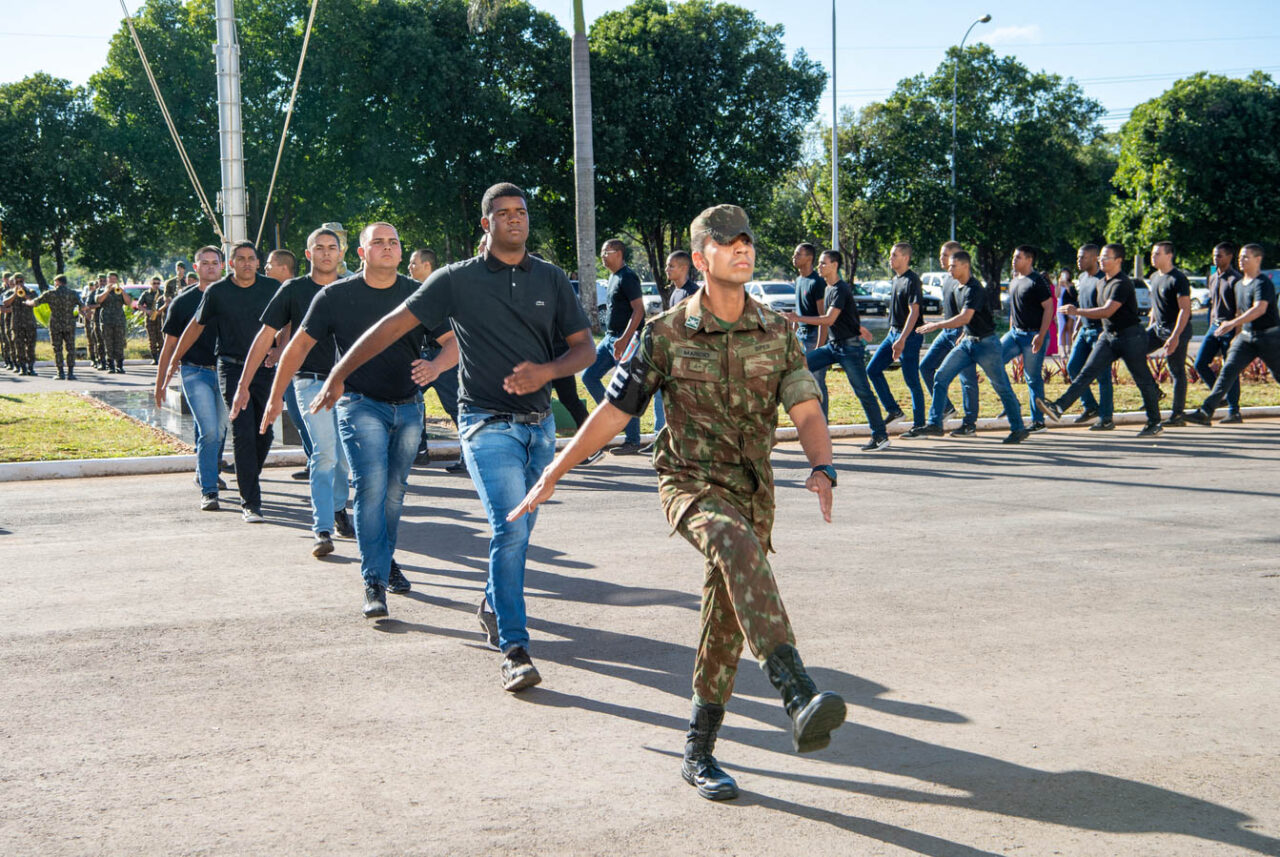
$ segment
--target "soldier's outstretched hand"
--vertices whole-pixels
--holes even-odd
[[[545,472],[543,474],[523,499],[507,516],[507,521],[512,522],[529,513],[536,511],[537,507],[549,499],[554,493],[556,482],[548,478]]]
[[[808,490],[818,495],[820,510],[824,519],[829,524],[832,520],[831,514],[833,502],[833,494],[831,482],[823,473],[811,473],[805,483]]]

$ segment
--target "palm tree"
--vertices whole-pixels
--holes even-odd
[[[577,267],[580,301],[593,328],[598,324],[596,309],[596,246],[593,143],[592,138],[592,106],[590,88],[590,62],[582,0],[573,0],[574,30],[571,42],[572,92],[572,111],[573,117]],[[468,0],[468,21],[473,30],[478,29],[496,15],[505,0]]]

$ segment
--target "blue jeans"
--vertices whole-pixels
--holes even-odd
[[[1073,380],[1079,376],[1095,346],[1101,332],[1083,323],[1075,337],[1067,365],[1068,379]],[[1097,377],[1099,395],[1096,399],[1087,387],[1081,392],[1081,402],[1087,410],[1096,410],[1100,419],[1105,422],[1113,417],[1113,384],[1110,372],[1104,372]]]
[[[808,352],[806,362],[810,372],[817,376],[818,372],[825,374],[826,367],[838,363],[844,370],[855,394],[864,409],[873,437],[881,437],[887,434],[885,423],[877,400],[872,390],[867,374],[865,362],[865,343],[860,339],[829,343]]]
[[[920,364],[920,374],[925,386],[935,398],[938,394],[935,385],[936,371],[946,357],[954,348],[963,333],[961,328],[949,328],[941,330],[931,344]],[[962,401],[964,414],[963,421],[966,425],[976,425],[979,407],[978,398],[978,384],[976,367],[971,366],[961,372]],[[944,387],[941,393],[943,397],[944,411],[951,410],[952,405]]]
[[[900,361],[903,378],[910,392],[913,412],[913,425],[918,427],[924,424],[926,412],[919,371],[919,353],[923,343],[923,335],[913,331],[907,338]],[[884,371],[892,361],[892,347],[902,333],[895,328],[890,328],[885,338],[878,346],[867,369],[869,378],[886,411],[893,413],[901,410],[884,376]]]
[[[816,370],[810,368],[820,391],[822,408],[824,416],[828,414],[829,404],[829,396],[826,381],[827,368],[820,368]],[[814,328],[813,332],[799,337],[806,355],[818,347],[819,328]],[[831,362],[823,365],[830,366]]]
[[[595,362],[585,370],[582,377],[584,385],[597,405],[603,400],[605,392],[602,380],[607,371],[617,365],[613,355],[613,348],[618,338],[607,333],[597,347]],[[640,443],[640,422],[638,418],[633,418],[625,425],[624,440],[628,443]]]
[[[653,397],[654,419],[655,417],[654,428],[655,433],[660,431],[666,425],[665,414],[665,408],[661,392],[657,390]]]
[[[1211,322],[1199,349],[1194,365],[1196,371],[1204,383],[1212,390],[1218,374],[1211,365],[1214,358],[1221,355],[1225,364],[1226,357],[1233,337],[1223,339],[1215,336],[1218,324]],[[1226,397],[1229,413],[1237,415],[1240,411],[1240,387],[1238,377],[1228,391]]]
[[[422,408],[420,395],[405,404],[393,404],[372,399],[357,393],[347,393],[339,399],[336,407],[338,431],[351,469],[355,489],[354,523],[361,560],[361,573],[366,585],[387,585],[409,473],[416,455],[422,428]]]
[[[993,334],[980,340],[966,336],[961,339],[943,361],[935,374],[934,393],[929,418],[930,424],[941,427],[943,420],[945,393],[954,377],[975,366],[980,366],[1003,404],[1012,431],[1022,431],[1025,426],[1021,414],[1019,401],[1012,391],[1012,387],[1004,368],[1005,364],[1002,341]]]
[[[313,415],[305,405],[314,399],[324,385],[325,381],[309,378],[295,378],[292,384],[302,410],[302,418],[312,441],[312,448],[309,454],[309,483],[313,516],[313,533],[333,532],[335,511],[345,509],[349,497],[348,464],[339,436],[336,410],[325,410]]]
[[[195,424],[195,444],[197,459],[197,472],[202,494],[217,494],[219,465],[226,432],[222,395],[219,386],[217,372],[211,368],[203,368],[184,364],[180,366],[181,385]]]
[[[1043,423],[1044,416],[1036,402],[1036,397],[1045,398],[1043,366],[1048,343],[1047,334],[1038,353],[1032,350],[1032,344],[1038,332],[1030,332],[1011,328],[1001,340],[1003,360],[1006,364],[1021,354],[1023,358],[1023,369],[1026,382],[1030,395],[1030,414],[1033,423]]]
[[[283,399],[286,411],[299,435],[302,447],[309,461],[312,454],[312,442],[307,424],[304,417],[304,408],[300,406],[297,397],[295,382],[291,381],[285,392]]]
[[[459,432],[463,456],[485,510],[491,531],[486,599],[496,615],[500,648],[505,652],[516,646],[527,647],[529,642],[524,595],[524,579],[527,549],[537,514],[528,514],[513,522],[506,521],[507,514],[518,505],[555,455],[555,425],[553,415],[538,424],[522,424],[499,420],[487,421],[491,415],[486,411],[464,408],[459,412]]]

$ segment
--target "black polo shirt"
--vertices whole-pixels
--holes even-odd
[[[1172,332],[1177,320],[1179,310],[1178,301],[1179,297],[1190,298],[1191,290],[1190,284],[1184,273],[1175,267],[1167,274],[1157,271],[1151,275],[1148,281],[1151,297],[1151,318],[1152,326],[1159,330]],[[1190,324],[1184,330],[1185,335],[1191,335]]]
[[[524,396],[506,392],[502,382],[520,362],[547,363],[556,358],[555,338],[569,336],[589,327],[585,316],[564,272],[557,266],[527,254],[517,265],[508,265],[495,256],[486,254],[436,270],[404,304],[425,327],[432,329],[450,321],[459,347],[459,403],[480,410],[515,413],[545,412],[550,406],[550,385]]]
[[[909,269],[901,275],[895,277],[892,281],[892,289],[889,318],[889,326],[902,331],[901,336],[907,336],[923,322],[922,291],[922,283],[917,273]],[[908,319],[912,304],[920,305],[915,324],[911,330],[905,330],[904,327]]]
[[[823,296],[825,310],[839,309],[840,313],[830,328],[829,335],[831,339],[838,340],[858,339],[861,326],[852,288],[847,282],[842,279],[835,283],[827,286]]]
[[[1100,271],[1099,275],[1082,274],[1077,283],[1077,295],[1078,301],[1077,306],[1081,309],[1091,309],[1098,308],[1101,304],[1098,299],[1104,279]],[[1086,325],[1096,331],[1102,330],[1102,320],[1096,319],[1080,318]]]
[[[1128,275],[1122,273],[1106,280],[1100,287],[1098,301],[1102,305],[1114,300],[1121,305],[1110,317],[1102,320],[1104,331],[1111,334],[1117,334],[1132,327],[1137,326],[1140,322],[1135,289]]]
[[[229,276],[210,285],[205,291],[195,317],[201,325],[214,327],[217,339],[216,352],[219,358],[243,363],[260,327],[260,318],[267,305],[280,287],[279,281],[257,274],[254,283],[247,287],[240,286]]]
[[[1210,320],[1214,323],[1231,320],[1238,314],[1236,300],[1236,286],[1243,275],[1233,267],[1226,270],[1215,272],[1210,278],[1208,284],[1210,303]]]
[[[608,319],[606,330],[610,335],[619,336],[625,332],[633,314],[632,301],[642,298],[643,294],[639,278],[632,269],[625,265],[609,277],[607,289]]]
[[[292,335],[300,331],[313,299],[324,288],[308,276],[294,278],[283,283],[264,310],[260,318],[261,323],[276,330],[291,326]],[[298,372],[327,376],[335,363],[336,345],[330,336],[324,340],[318,340],[308,353]]]
[[[1244,325],[1244,329],[1253,334],[1261,333],[1280,325],[1280,313],[1276,305],[1277,294],[1275,286],[1267,276],[1262,274],[1246,283],[1242,276],[1236,288],[1236,298],[1239,311],[1243,312],[1251,308],[1260,301],[1265,301],[1269,304],[1262,315]]]
[[[825,281],[815,271],[807,275],[800,275],[795,279],[796,299],[796,315],[812,317],[819,315],[818,306],[819,302],[824,300],[827,287]],[[817,333],[818,329],[816,325],[800,324],[798,330],[801,336],[809,336]]]
[[[964,310],[973,309],[973,315],[963,327],[965,334],[976,339],[981,339],[995,334],[995,321],[990,301],[982,282],[975,276],[971,274],[969,280],[963,284],[955,283],[954,290],[958,306],[956,314]]]
[[[949,275],[945,277],[941,288],[942,292],[942,316],[944,319],[953,317],[959,314],[961,307],[956,291],[958,283],[954,277]]]
[[[166,305],[162,333],[179,339],[199,307],[204,294],[196,284],[183,290]],[[207,326],[183,356],[182,362],[204,366],[213,366],[216,361],[215,348],[217,340],[215,330]]]
[[[1043,302],[1052,298],[1052,291],[1049,281],[1039,272],[1033,270],[1029,275],[1015,277],[1011,282],[1009,288],[1010,320],[1011,326],[1019,330],[1038,333],[1042,327],[1044,310]]]
[[[302,320],[302,329],[317,342],[316,349],[328,341],[334,342],[338,357],[347,352],[362,335],[387,315],[398,309],[418,288],[416,281],[400,274],[389,288],[370,287],[361,274],[355,274],[319,290]],[[414,397],[419,389],[411,378],[411,364],[420,357],[426,330],[416,327],[350,374],[345,381],[345,389],[382,401],[402,401]]]

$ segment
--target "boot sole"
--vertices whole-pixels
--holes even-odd
[[[327,542],[316,545],[311,551],[312,557],[319,558],[332,554],[335,549],[331,542]]]
[[[804,723],[798,733],[793,730],[793,744],[797,753],[813,752],[827,747],[830,742],[830,733],[844,723],[846,716],[846,704],[840,696],[831,692],[823,692],[813,699],[797,717],[797,724]]]
[[[735,784],[731,789],[726,788],[718,789],[711,789],[697,783],[695,777],[682,769],[681,774],[683,779],[690,785],[695,787],[699,796],[709,800],[716,801],[730,800],[739,797],[740,792]]]
[[[542,680],[540,675],[535,668],[512,679],[511,681],[504,684],[504,690],[511,692],[517,692],[538,685]]]

